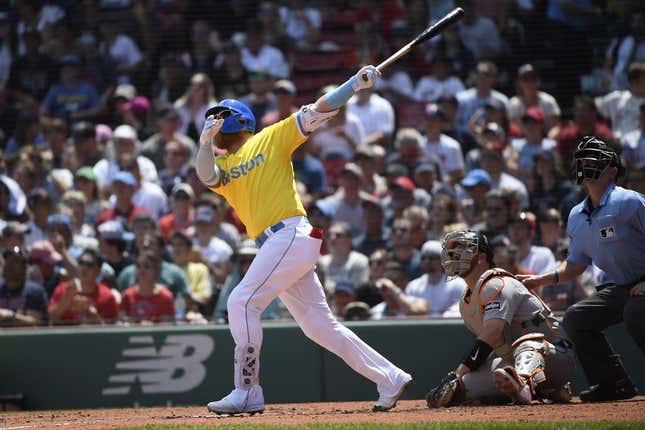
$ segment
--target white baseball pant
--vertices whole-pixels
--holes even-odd
[[[254,367],[252,380],[256,381],[259,370],[259,353],[263,337],[260,317],[262,312],[276,297],[280,298],[306,335],[315,342],[342,358],[351,368],[375,383],[380,395],[391,396],[396,394],[397,384],[404,372],[364,342],[354,333],[336,321],[326,301],[322,286],[314,270],[319,254],[321,240],[310,236],[312,227],[306,218],[300,216],[283,220],[285,227],[275,233],[265,230],[270,235],[259,251],[243,279],[232,291],[227,304],[230,329],[236,345],[236,356],[247,345],[254,345],[258,353]],[[236,388],[249,389],[248,384],[243,383],[244,375],[236,375]],[[236,366],[236,372],[242,372],[245,368]],[[237,362],[245,357],[236,357]]]

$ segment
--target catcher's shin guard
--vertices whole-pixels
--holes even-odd
[[[517,376],[520,382],[528,385],[532,396],[536,397],[536,386],[546,381],[546,376],[544,372],[545,364],[545,356],[554,352],[554,346],[544,339],[544,335],[539,333],[530,333],[519,338],[512,344],[514,359],[514,372]]]

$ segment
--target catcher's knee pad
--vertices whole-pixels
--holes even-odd
[[[554,346],[544,339],[544,335],[539,333],[534,333],[525,335],[519,338],[512,344],[514,360],[514,367],[518,375],[526,379],[526,382],[530,383],[532,388],[546,380],[546,376],[544,372],[545,364],[545,356],[551,353]]]
[[[251,343],[235,347],[235,355],[234,359],[235,373],[235,386],[239,388],[248,389],[259,383],[259,348],[255,345]]]

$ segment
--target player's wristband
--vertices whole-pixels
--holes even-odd
[[[334,110],[339,109],[343,105],[353,96],[354,92],[353,83],[357,79],[355,75],[339,87],[327,94],[326,102],[329,107]]]
[[[478,338],[477,338],[475,343],[471,351],[466,355],[461,363],[468,367],[471,371],[475,371],[477,369],[484,363],[491,352],[492,352],[493,348],[484,341]]]
[[[553,285],[557,285],[559,281],[559,275],[557,270],[554,270],[552,274],[552,283]]]

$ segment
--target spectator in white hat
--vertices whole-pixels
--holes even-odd
[[[104,158],[94,165],[94,170],[100,187],[104,188],[110,185],[114,176],[120,169],[117,162],[122,156],[129,154],[138,154],[140,151],[140,143],[135,129],[129,125],[121,125],[114,130],[112,137],[113,157],[110,159]],[[152,182],[156,182],[158,178],[157,169],[150,159],[142,155],[137,155],[137,160],[141,173],[143,181]]]
[[[115,278],[128,266],[134,263],[132,256],[127,252],[128,244],[133,238],[132,233],[126,231],[123,225],[120,221],[113,220],[105,222],[98,227],[99,250],[104,261],[114,270]]]
[[[216,236],[215,230],[218,228],[215,222],[217,215],[215,209],[210,206],[201,204],[195,208],[194,219],[194,232],[193,239],[197,248],[201,251],[202,258],[209,267],[217,283],[223,283],[231,270],[230,259],[233,254],[233,249],[223,240]]]
[[[142,213],[150,213],[147,209],[138,206],[133,203],[133,197],[137,189],[137,181],[132,173],[124,171],[119,171],[114,176],[112,183],[112,187],[114,195],[113,207],[105,210],[101,212],[96,221],[97,226],[106,221],[118,219],[126,224],[131,224],[135,217]]]
[[[422,298],[428,303],[428,313],[434,317],[441,317],[443,313],[459,300],[467,287],[465,281],[460,277],[448,279],[442,267],[440,258],[442,250],[441,243],[435,240],[431,240],[422,245],[421,252],[421,267],[424,272],[423,275],[411,281],[407,286],[404,293],[409,296]]]

